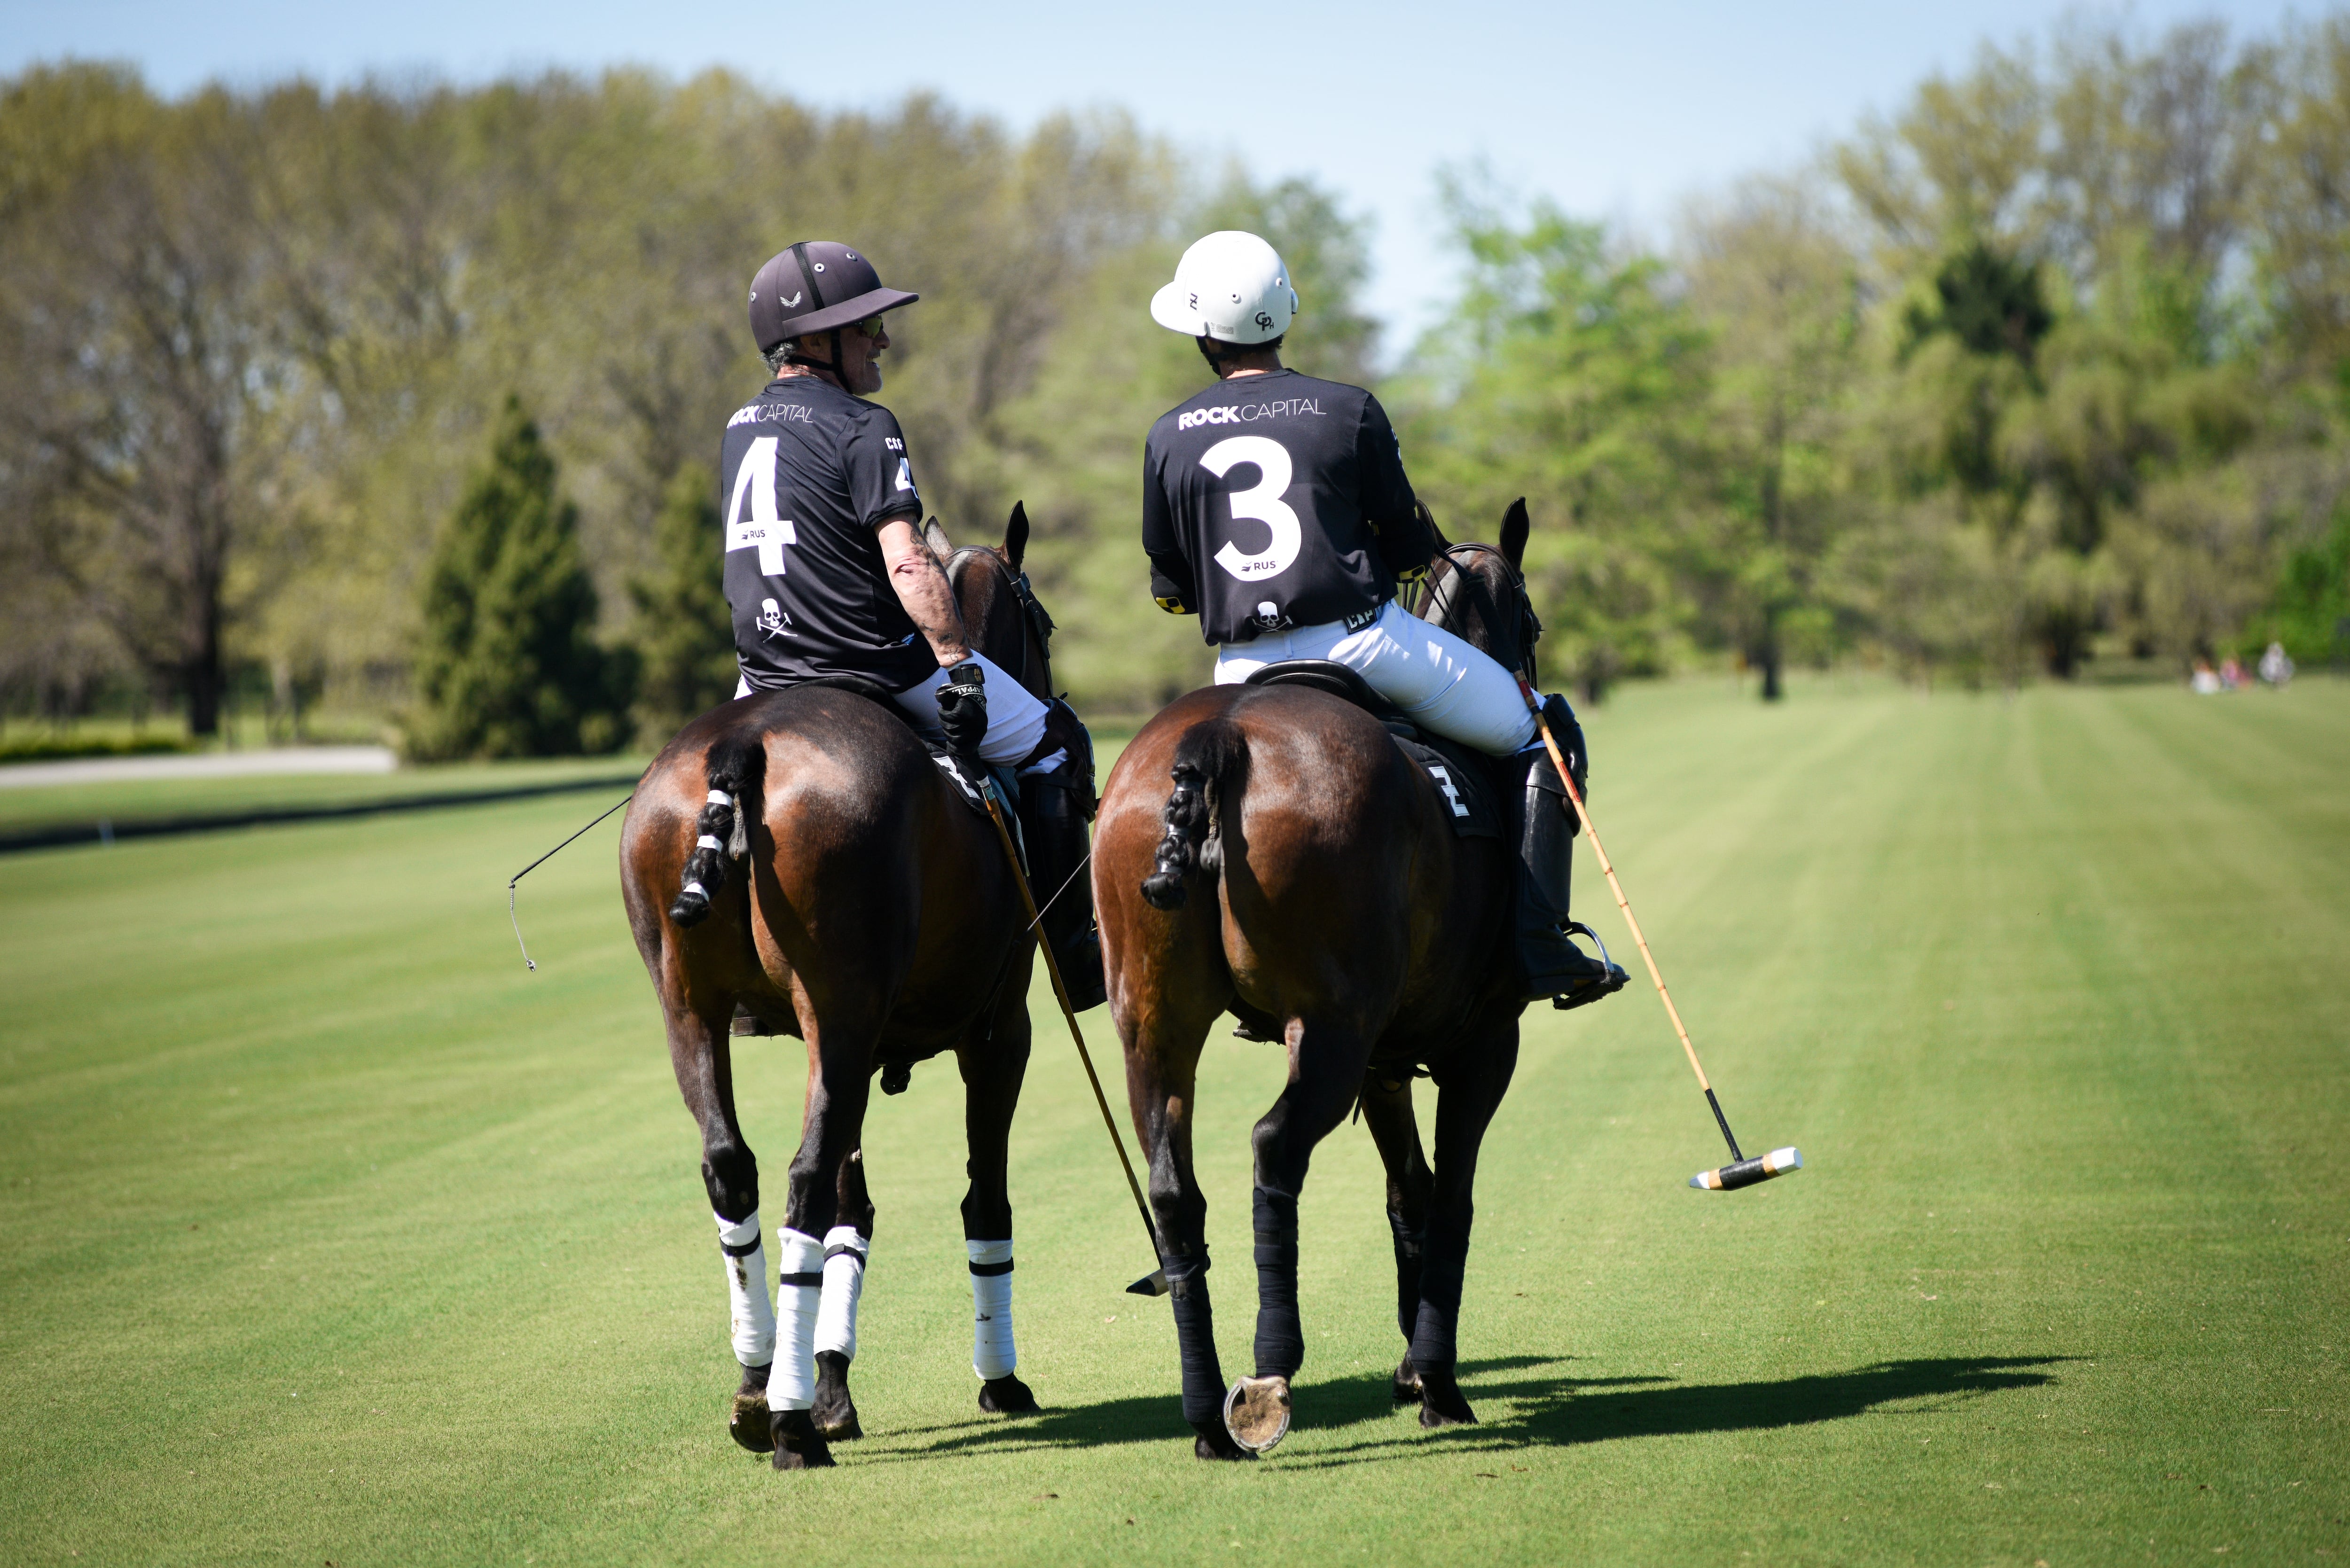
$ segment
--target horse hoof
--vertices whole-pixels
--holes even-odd
[[[1291,1392],[1288,1379],[1278,1376],[1243,1377],[1232,1385],[1223,1405],[1223,1425],[1234,1442],[1254,1455],[1273,1449],[1287,1433],[1291,1421]]]
[[[1220,1426],[1213,1433],[1201,1433],[1195,1437],[1195,1458],[1204,1460],[1255,1461],[1257,1455],[1238,1446]]]
[[[789,1410],[772,1415],[773,1468],[778,1470],[795,1470],[833,1467],[836,1463],[823,1437],[818,1433],[807,1410]]]
[[[1032,1390],[1014,1376],[1008,1376],[985,1381],[979,1393],[978,1401],[981,1410],[988,1414],[1014,1415],[1035,1413],[1040,1408]]]
[[[1455,1425],[1477,1424],[1477,1417],[1460,1390],[1456,1380],[1450,1372],[1439,1373],[1422,1372],[1419,1377],[1421,1391],[1420,1427],[1431,1429]]]
[[[738,1445],[754,1454],[767,1454],[773,1452],[774,1445],[771,1428],[771,1415],[763,1390],[741,1391],[733,1396],[728,1424],[729,1434]]]
[[[818,1433],[828,1441],[857,1440],[863,1436],[847,1379],[849,1360],[837,1352],[818,1352],[816,1357],[818,1378],[811,1410],[812,1422]]]
[[[1419,1404],[1423,1397],[1420,1377],[1407,1355],[1395,1371],[1391,1383],[1391,1397],[1393,1404],[1399,1407]]]

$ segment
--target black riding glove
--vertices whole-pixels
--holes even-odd
[[[988,722],[983,687],[983,667],[974,659],[951,668],[937,695],[941,726],[951,749],[959,756],[975,758],[987,730]]]

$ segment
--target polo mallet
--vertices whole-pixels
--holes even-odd
[[[1031,929],[1035,931],[1055,994],[1150,1242],[1155,1258],[1159,1255],[1155,1226],[1081,1033],[1048,939],[1041,929],[1041,918],[1003,815],[1003,809],[993,778],[983,768],[974,768],[980,790],[1005,855]],[[1162,1266],[1128,1286],[1127,1293],[1150,1296],[1165,1295],[1170,1288]]]
[[[1587,808],[1548,725],[1540,702],[1523,673],[1517,682],[1544,743],[1629,929],[1732,1157],[1731,1163],[1691,1176],[1689,1186],[1708,1190],[1729,1190],[1754,1184],[1802,1168],[1800,1149],[1788,1146],[1752,1158],[1742,1155],[1625,895]]]

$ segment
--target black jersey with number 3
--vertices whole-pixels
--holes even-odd
[[[936,660],[891,587],[875,530],[894,516],[920,517],[920,508],[900,430],[891,412],[812,376],[777,379],[730,419],[722,449],[725,586],[742,670],[754,690],[771,690],[819,675],[857,674],[902,691],[936,670]]]
[[[1382,555],[1380,535],[1409,558],[1409,539],[1423,534],[1390,423],[1374,396],[1362,389],[1284,370],[1222,380],[1164,415],[1152,428],[1146,445],[1142,530],[1156,596],[1167,606],[1199,614],[1209,644],[1245,642],[1265,632],[1338,621],[1373,610],[1392,597],[1396,571]]]

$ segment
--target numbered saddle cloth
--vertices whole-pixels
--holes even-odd
[[[1390,720],[1387,725],[1403,752],[1426,773],[1445,800],[1457,837],[1502,837],[1502,816],[1496,797],[1493,773],[1495,760],[1444,738],[1430,736],[1403,722]]]

